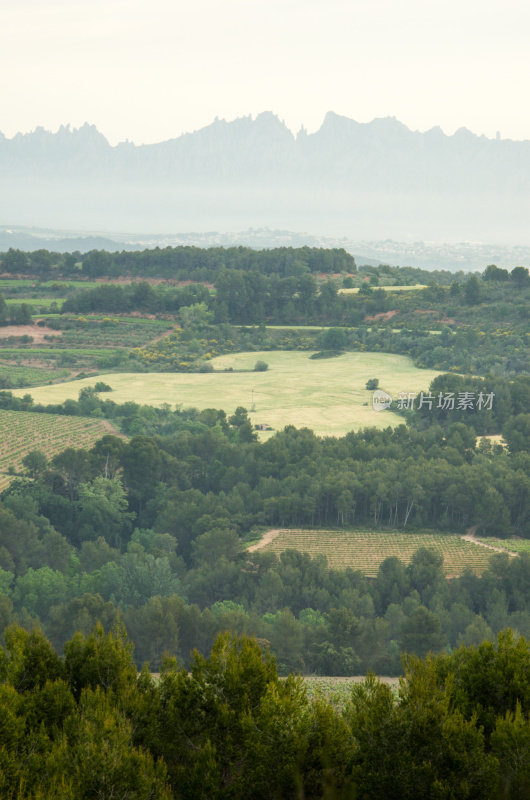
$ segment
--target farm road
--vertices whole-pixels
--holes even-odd
[[[506,553],[514,558],[520,554],[494,545],[488,544],[475,538],[474,533],[469,532],[461,536],[461,539],[483,547],[499,553]]]
[[[273,529],[266,532],[260,540],[260,541],[253,545],[247,548],[248,552],[253,552],[261,549],[272,542],[280,533],[282,529]]]

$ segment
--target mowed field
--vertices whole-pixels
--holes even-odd
[[[0,491],[6,488],[13,479],[8,473],[9,466],[18,471],[23,469],[22,458],[33,450],[40,450],[49,458],[69,447],[80,448],[89,448],[104,435],[111,432],[118,435],[111,425],[105,421],[79,417],[71,417],[28,412],[0,410]]]
[[[368,577],[373,577],[377,574],[380,564],[388,557],[395,556],[405,563],[409,563],[414,553],[419,549],[424,547],[434,550],[444,557],[444,571],[446,575],[452,577],[460,575],[466,569],[470,569],[477,574],[481,574],[488,566],[490,558],[495,553],[481,545],[466,541],[456,534],[420,533],[404,533],[400,531],[380,532],[376,531],[318,530],[301,530],[280,530],[276,535],[269,533],[264,540],[268,542],[262,547],[252,547],[263,552],[274,552],[278,554],[288,549],[295,549],[313,556],[325,555],[330,568],[337,569],[351,568],[362,572]]]
[[[367,426],[384,427],[402,424],[403,418],[388,410],[375,412],[371,404],[372,393],[364,388],[368,379],[379,378],[379,387],[397,398],[399,392],[417,392],[428,389],[430,383],[440,372],[416,368],[408,357],[383,353],[346,353],[330,359],[310,359],[310,353],[293,351],[268,351],[230,354],[212,359],[214,373],[111,373],[67,383],[32,388],[30,392],[36,402],[47,404],[77,398],[80,390],[101,380],[110,385],[114,391],[104,396],[118,403],[129,401],[150,405],[168,403],[172,406],[204,408],[221,408],[230,414],[240,405],[251,411],[252,398],[256,407],[250,418],[254,424],[267,424],[277,431],[288,425],[310,428],[320,435],[338,435]],[[253,367],[258,360],[264,360],[270,367],[266,372],[254,372]],[[13,392],[19,395],[29,393],[27,389]]]

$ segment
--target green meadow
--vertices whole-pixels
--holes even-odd
[[[338,435],[367,426],[386,427],[403,423],[401,416],[387,410],[375,412],[371,405],[372,393],[365,388],[366,381],[379,378],[379,387],[396,397],[399,392],[415,392],[426,390],[438,371],[416,368],[408,357],[383,353],[345,353],[337,357],[325,359],[311,359],[309,353],[294,351],[267,351],[223,355],[212,360],[214,373],[118,373],[104,374],[71,382],[32,388],[31,393],[37,403],[49,404],[77,398],[80,390],[101,380],[110,385],[114,391],[104,396],[120,404],[129,401],[150,405],[168,404],[172,406],[204,408],[221,408],[230,414],[240,405],[251,411],[253,401],[256,409],[250,414],[253,424],[265,424],[277,431],[287,425],[312,428],[319,435]],[[267,371],[257,373],[252,369],[259,359],[270,365]],[[13,394],[25,394],[28,390],[19,390]]]

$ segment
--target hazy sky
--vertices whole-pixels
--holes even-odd
[[[42,126],[55,131],[60,124],[95,123],[113,144],[127,138],[137,143],[158,142],[207,125],[217,116],[228,119],[271,109],[296,132],[303,123],[309,131],[317,129],[328,109],[365,123],[375,117],[395,116],[413,129],[425,130],[439,124],[447,134],[462,126],[493,137],[498,129],[504,138],[530,139],[529,87],[530,77],[530,4],[522,0],[285,0],[17,0],[0,0],[0,131],[8,136]]]

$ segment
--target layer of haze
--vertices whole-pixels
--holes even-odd
[[[396,116],[411,128],[424,130],[439,124],[447,134],[462,126],[493,137],[499,129],[503,138],[530,139],[530,119],[526,107],[530,69],[528,42],[530,5],[520,0],[448,0],[443,3],[426,0],[197,0],[193,2],[166,0],[3,0],[0,11],[0,131],[9,136],[41,126],[55,131],[61,124],[95,123],[113,144],[128,138],[138,143],[161,141],[209,124],[215,116],[229,119],[270,109],[279,115],[294,132],[303,124],[311,131],[319,127],[328,109],[363,122],[382,116]]]

